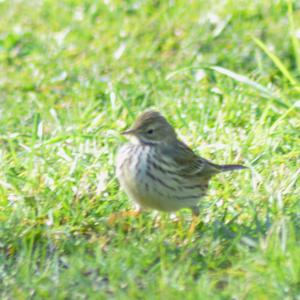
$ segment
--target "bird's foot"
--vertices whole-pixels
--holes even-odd
[[[200,220],[199,216],[193,215],[191,224],[188,231],[188,237],[191,237],[195,231],[197,227],[200,222]]]
[[[200,222],[199,213],[200,215],[199,207],[197,206],[195,206],[191,208],[192,210],[192,220],[191,224],[189,228],[188,235],[189,239],[192,236]]]

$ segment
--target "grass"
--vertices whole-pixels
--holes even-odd
[[[300,136],[299,91],[300,81],[299,52],[300,5],[295,1],[200,1],[104,1],[94,2],[85,0],[43,1],[15,1],[1,0],[0,5],[0,220],[0,299],[183,299],[300,299],[300,201],[299,172]],[[178,212],[180,221],[177,225],[162,213],[159,227],[155,223],[155,215],[150,213],[109,225],[108,218],[112,213],[130,209],[132,204],[120,189],[114,175],[114,157],[117,149],[124,141],[118,133],[132,123],[137,114],[149,107],[159,109],[176,127],[180,136],[203,156],[220,163],[245,163],[251,170],[218,176],[213,180],[209,194],[201,203],[201,222],[192,237],[187,236],[190,219],[189,211]]]

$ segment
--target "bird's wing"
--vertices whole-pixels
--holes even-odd
[[[171,154],[174,160],[178,166],[178,170],[182,175],[187,176],[211,177],[211,176],[220,172],[221,171],[218,166],[199,156],[194,153],[187,145],[180,141],[177,141],[172,150]]]

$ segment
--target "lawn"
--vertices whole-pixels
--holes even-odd
[[[294,299],[300,298],[300,1],[285,0],[232,1],[176,1],[0,0],[0,299],[20,299]],[[174,222],[167,214],[150,212],[137,217],[121,218],[111,225],[108,221],[111,214],[132,209],[132,203],[120,188],[115,177],[114,161],[117,149],[126,140],[119,133],[132,124],[138,114],[148,108],[154,108],[162,112],[177,129],[179,136],[199,154],[217,163],[244,163],[249,170],[218,175],[211,183],[209,193],[201,202],[200,222],[193,235],[188,235],[191,218],[190,212],[183,210],[177,214],[178,221]]]

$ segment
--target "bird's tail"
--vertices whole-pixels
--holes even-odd
[[[235,170],[247,169],[247,167],[241,165],[237,165],[231,164],[233,165],[218,165],[218,169],[219,168],[221,172],[225,172]]]

